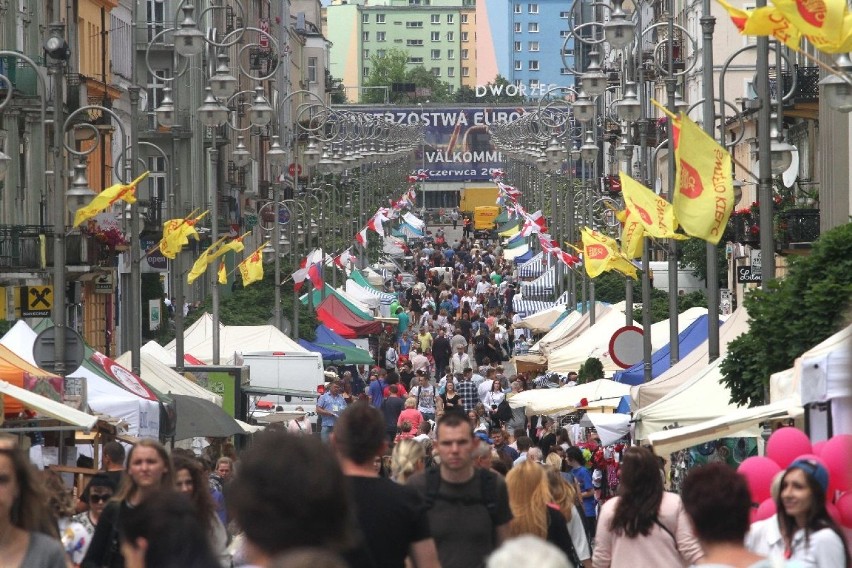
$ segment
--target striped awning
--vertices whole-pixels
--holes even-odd
[[[556,275],[556,266],[551,266],[537,278],[529,282],[521,282],[521,293],[525,297],[539,300],[553,297],[555,289]]]
[[[547,260],[545,257],[544,252],[539,252],[531,259],[525,263],[519,266],[518,270],[519,272],[519,277],[524,278],[538,278],[547,268]]]
[[[513,308],[515,312],[524,317],[549,309],[556,305],[552,302],[527,299],[520,295],[516,295],[513,299]]]

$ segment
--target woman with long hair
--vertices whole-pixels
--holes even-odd
[[[781,475],[779,493],[775,496],[777,515],[752,525],[747,541],[748,548],[757,554],[763,554],[775,559],[785,558],[797,561],[809,568],[842,568],[850,566],[850,554],[844,543],[841,531],[827,512],[825,501],[829,480],[829,474],[825,467],[815,460],[797,459]]]
[[[13,447],[0,448],[0,565],[12,568],[28,568],[34,566],[41,568],[67,568],[66,556],[58,537],[57,525],[53,521],[47,504],[48,500],[45,490],[36,472],[20,449]]]
[[[424,445],[417,441],[409,439],[402,440],[393,447],[391,466],[392,478],[400,484],[405,484],[408,479],[413,475],[425,469],[425,459],[426,455]]]
[[[124,558],[126,568],[211,568],[217,566],[217,560],[211,549],[205,528],[198,520],[198,512],[188,496],[176,493],[173,488],[164,488],[160,491],[151,495],[137,506],[127,510],[120,529],[121,554]]]
[[[178,492],[187,495],[195,508],[197,519],[202,526],[207,528],[207,532],[213,552],[219,559],[222,566],[226,568],[231,567],[231,558],[227,551],[228,541],[228,533],[217,513],[202,466],[196,459],[174,454],[173,459],[175,482],[175,487]]]
[[[64,482],[59,472],[52,470],[46,470],[42,473],[48,497],[48,504],[56,522],[61,542],[71,566],[78,567],[85,555],[90,536],[84,526],[73,518],[75,510],[73,497],[71,492]]]
[[[596,568],[616,567],[635,565],[637,559],[641,558],[646,566],[664,566],[668,568],[691,565],[701,559],[703,554],[678,495],[664,491],[657,458],[649,449],[632,446],[625,451],[621,467],[621,477],[618,496],[608,501],[603,505],[598,518],[592,564]]]
[[[548,464],[545,468],[549,487],[553,503],[557,505],[566,522],[568,531],[577,556],[584,568],[592,567],[589,542],[583,526],[582,515],[577,508],[577,494],[573,485],[564,480],[559,468]]]
[[[139,506],[147,499],[163,490],[172,491],[174,487],[174,477],[171,459],[163,446],[155,440],[141,439],[133,446],[127,458],[125,475],[122,484],[114,498],[106,507],[102,513],[90,545],[82,564],[82,568],[125,568],[125,563],[120,550],[119,535],[126,518],[131,510]]]
[[[567,528],[565,518],[560,511],[559,506],[553,503],[544,467],[528,460],[512,468],[506,476],[509,502],[513,517],[509,525],[510,536],[533,535],[548,541],[560,548],[570,558],[574,557],[573,543]]]

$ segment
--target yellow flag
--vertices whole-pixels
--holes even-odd
[[[686,233],[715,244],[721,239],[734,203],[731,159],[730,154],[685,115],[681,112],[680,123],[680,142],[675,150],[676,168],[675,193],[673,206],[675,216]]]
[[[220,262],[217,274],[218,283],[223,285],[227,283],[227,275],[226,266],[224,261],[220,261]]]
[[[584,226],[581,232],[583,244],[583,260],[588,276],[594,278],[607,271],[614,270],[638,280],[636,267],[626,258],[618,252],[618,244],[613,238]]]
[[[629,210],[626,209],[617,213],[617,217],[622,223],[621,246],[621,252],[628,258],[637,258],[641,256],[643,249],[645,231],[641,222],[637,219],[635,215],[631,215]]]
[[[174,259],[184,245],[188,244],[190,235],[197,240],[198,234],[195,225],[209,212],[205,211],[196,217],[191,217],[167,220],[164,224],[163,231],[163,236],[159,244],[159,248],[163,255],[170,259]]]
[[[212,254],[211,261],[219,258],[230,252],[238,253],[243,251],[245,247],[243,241],[251,232],[247,232],[241,236],[233,239],[229,242],[224,244]]]
[[[810,37],[814,37],[827,44],[839,44],[843,38],[843,24],[846,11],[846,0],[773,0],[774,5],[787,19],[792,25],[802,33]]]
[[[626,276],[633,278],[634,280],[638,280],[638,274],[637,267],[627,259],[622,256],[616,256],[610,263],[610,268],[617,271]]]
[[[215,254],[216,248],[217,250],[227,237],[222,237],[205,250],[201,254],[192,267],[187,276],[187,283],[191,284],[206,272],[207,268],[214,258],[211,258],[211,254]]]
[[[621,172],[620,176],[622,191],[627,209],[630,213],[630,217],[641,222],[646,233],[650,236],[657,238],[674,238],[678,239],[683,237],[675,232],[677,226],[672,205],[666,200],[638,182],[625,173]]]
[[[75,212],[74,226],[77,227],[100,212],[108,208],[117,201],[122,200],[131,204],[136,202],[135,191],[137,185],[149,175],[148,170],[127,185],[119,183],[105,189],[95,196],[88,205],[80,208]]]
[[[245,287],[256,281],[262,280],[264,276],[264,273],[260,248],[251,255],[241,262],[238,267],[243,279],[243,286]]]

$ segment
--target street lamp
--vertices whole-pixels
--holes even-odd
[[[228,109],[219,102],[213,94],[211,87],[205,87],[205,95],[204,102],[197,110],[199,120],[206,126],[211,128],[220,126],[228,121]]]
[[[829,105],[833,108],[844,113],[849,113],[852,109],[852,61],[847,54],[839,54],[835,60],[835,68],[839,73],[828,75],[818,83],[823,86],[826,99]]]
[[[200,54],[203,48],[205,41],[204,35],[199,29],[193,17],[194,6],[188,3],[183,6],[184,18],[179,27],[180,29],[174,32],[175,51],[183,57],[192,57]]]

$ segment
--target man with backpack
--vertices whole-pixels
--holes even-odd
[[[490,470],[476,469],[473,454],[481,440],[473,435],[473,427],[465,416],[458,412],[447,412],[437,423],[437,449],[441,465],[411,477],[409,484],[424,496],[428,510],[429,524],[438,549],[439,559],[443,568],[467,568],[483,566],[485,558],[508,537],[508,527],[512,517],[506,485],[502,477]]]

